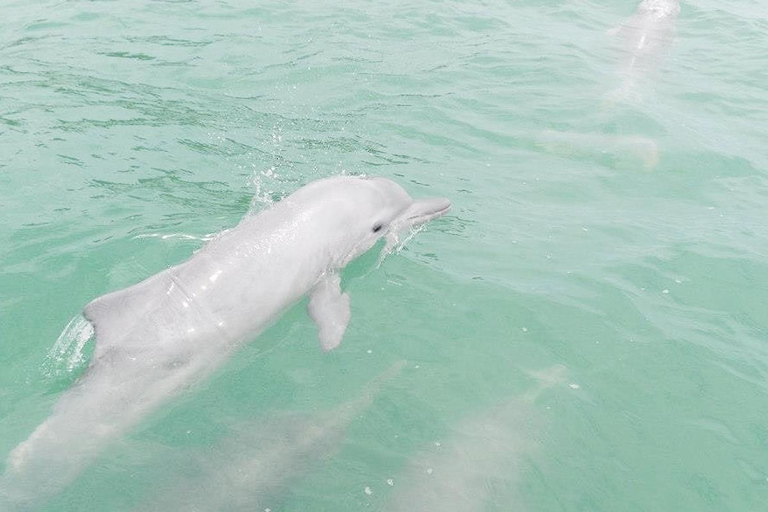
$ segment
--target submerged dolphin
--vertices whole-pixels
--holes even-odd
[[[448,439],[423,450],[411,461],[403,474],[397,479],[395,494],[383,509],[387,512],[481,512],[487,510],[500,510],[521,511],[522,507],[517,488],[521,479],[525,461],[536,449],[536,444],[530,440],[537,429],[536,411],[530,403],[520,400],[513,400],[467,420],[456,426]]]
[[[630,167],[639,167],[652,172],[659,162],[659,149],[657,143],[652,139],[643,136],[594,133],[560,132],[548,130],[538,133],[536,141],[536,147],[549,154],[557,155],[565,158],[592,159],[613,168]]]
[[[628,57],[623,70],[624,80],[620,93],[626,95],[639,77],[643,74],[659,60],[669,44],[673,36],[675,20],[680,12],[680,0],[643,0],[631,18],[625,23],[613,29],[609,30],[609,34],[619,36],[625,51]]]
[[[522,395],[461,421],[443,442],[438,442],[420,452],[408,465],[402,476],[397,479],[396,493],[383,509],[387,512],[479,512],[487,510],[502,510],[519,511],[523,509],[518,488],[528,458],[537,450],[537,433],[542,429],[542,421],[534,405],[541,392],[561,384],[567,369],[560,364],[537,372],[527,372],[538,381],[533,388]]]
[[[245,425],[238,429],[240,433],[201,455],[179,461],[188,471],[191,466],[195,471],[195,476],[172,488],[151,505],[144,504],[136,510],[147,512],[238,510],[249,511],[275,509],[275,502],[286,486],[300,478],[311,468],[323,460],[332,456],[342,443],[347,429],[372,403],[383,384],[396,377],[405,365],[405,361],[399,361],[368,384],[359,396],[328,411],[308,417],[299,414],[285,415]]]
[[[326,351],[339,345],[350,318],[349,296],[340,290],[339,270],[370,248],[382,237],[395,238],[399,232],[444,214],[451,204],[444,198],[413,200],[401,186],[387,179],[340,176],[314,181],[257,215],[245,218],[235,227],[220,234],[187,261],[159,273],[134,286],[99,297],[84,307],[84,316],[95,326],[96,344],[87,373],[55,405],[52,415],[10,453],[0,488],[0,495],[22,504],[58,492],[108,445],[177,393],[209,375],[242,344],[254,338],[290,306],[309,293],[309,313],[318,327],[321,346]]]

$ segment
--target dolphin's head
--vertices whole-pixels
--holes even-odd
[[[394,233],[407,229],[417,227],[432,219],[441,216],[449,210],[451,205],[449,200],[445,198],[423,198],[415,200],[398,184],[386,178],[373,177],[366,179],[377,198],[368,203],[367,214],[372,218],[376,219],[371,229],[372,234],[377,234],[376,239],[389,233]]]
[[[366,190],[361,195],[364,199],[359,207],[359,222],[355,223],[360,230],[357,234],[359,241],[350,252],[346,259],[345,264],[368,250],[380,239],[386,237],[388,242],[385,253],[399,240],[400,233],[418,227],[430,220],[445,214],[451,207],[450,201],[445,198],[423,198],[414,200],[400,185],[386,178],[372,177],[360,179]]]
[[[367,251],[381,238],[396,239],[399,233],[417,227],[434,218],[441,216],[450,209],[450,200],[443,198],[429,198],[414,200],[400,185],[388,179],[377,177],[345,177],[325,179],[322,186],[329,188],[325,199],[332,199],[326,203],[329,210],[333,209],[335,214],[331,215],[339,232],[339,250],[335,258],[337,266],[341,267]]]

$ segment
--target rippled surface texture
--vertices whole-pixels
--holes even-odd
[[[0,461],[46,417],[59,396],[86,369],[88,351],[74,335],[55,344],[62,330],[88,301],[186,259],[207,237],[314,179],[340,173],[380,175],[397,180],[415,196],[447,196],[455,206],[378,267],[372,253],[349,267],[342,277],[352,300],[352,322],[342,345],[329,355],[318,351],[315,330],[301,302],[212,377],[143,422],[39,511],[203,510],[758,511],[768,504],[768,64],[768,8],[762,0],[683,1],[672,34],[639,61],[608,30],[631,18],[638,5],[634,0],[435,2],[58,1],[4,2],[0,12]],[[395,364],[403,369],[378,380]]]

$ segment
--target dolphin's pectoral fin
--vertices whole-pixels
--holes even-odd
[[[341,292],[340,283],[340,277],[336,274],[330,273],[325,275],[311,292],[308,308],[309,315],[317,326],[320,344],[323,351],[328,351],[338,346],[343,337],[351,316],[349,295]]]
[[[122,337],[135,326],[139,318],[156,304],[157,299],[165,294],[173,283],[171,273],[172,269],[167,269],[133,286],[104,295],[95,299],[86,305],[83,311],[83,315],[94,327],[96,335],[96,346],[94,354],[97,358],[111,347]]]

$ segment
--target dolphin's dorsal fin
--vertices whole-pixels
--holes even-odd
[[[351,316],[349,295],[341,292],[340,283],[340,277],[335,273],[328,273],[323,275],[318,283],[310,294],[308,309],[309,314],[318,328],[318,334],[321,347],[324,351],[329,351],[338,346],[343,337]]]
[[[173,284],[172,267],[132,286],[98,297],[86,305],[83,311],[83,315],[94,327],[96,335],[96,341],[95,356],[112,346],[134,327],[142,316],[154,307],[160,297],[163,297]]]

